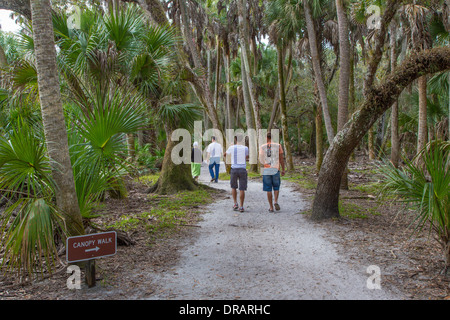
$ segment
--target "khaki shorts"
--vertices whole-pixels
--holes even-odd
[[[236,189],[243,190],[243,191],[247,190],[247,184],[248,178],[246,169],[242,168],[243,169],[231,169],[230,174],[230,184],[232,189]]]

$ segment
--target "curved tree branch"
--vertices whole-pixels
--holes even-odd
[[[341,179],[351,154],[370,128],[385,111],[389,109],[400,94],[410,83],[422,76],[450,69],[450,47],[442,47],[428,50],[412,55],[400,66],[382,82],[378,86],[368,89],[365,100],[359,109],[336,136],[326,154],[319,175],[318,184],[313,204],[312,217],[317,220],[335,217],[339,217],[338,203],[339,199],[339,188]]]
[[[30,1],[28,0],[0,0],[0,9],[10,10],[21,14],[25,16],[27,19],[31,20],[31,12]]]

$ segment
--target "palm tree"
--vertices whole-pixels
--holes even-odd
[[[429,49],[432,45],[428,27],[428,17],[430,10],[424,6],[417,4],[415,0],[413,3],[403,5],[400,12],[403,17],[409,31],[407,35],[410,45],[414,51],[419,51]],[[424,148],[428,141],[427,110],[427,83],[428,79],[427,76],[423,76],[418,79],[419,105],[419,109],[418,114],[419,116],[417,142],[417,153]],[[420,162],[420,157],[416,159]]]
[[[303,4],[305,19],[306,21],[308,38],[310,46],[311,58],[315,77],[315,81],[317,82],[318,91],[321,103],[322,104],[323,116],[328,139],[328,142],[331,144],[334,138],[334,131],[331,120],[327,97],[325,85],[323,79],[323,75],[320,64],[320,57],[318,49],[319,44],[317,40],[317,33],[313,13],[309,1],[311,0],[303,0]],[[315,6],[318,10],[319,4],[315,2]]]
[[[346,9],[342,0],[336,0],[336,6],[339,34],[339,59],[340,63],[339,84],[338,107],[338,120],[337,131],[341,130],[348,119],[349,86],[350,74],[350,59],[351,57],[350,52],[349,29],[349,24]]]
[[[251,68],[249,56],[248,51],[249,53],[249,32],[247,22],[247,15],[246,2],[242,0],[237,0],[239,16],[239,36],[241,51],[241,60],[243,64],[243,68],[241,70],[241,74],[243,78],[243,82],[246,83],[245,89],[248,91],[248,95],[250,98],[250,102],[253,108],[252,112],[254,119],[255,127],[256,131],[262,129],[260,113],[260,105],[258,100],[256,94],[252,78],[251,77]]]
[[[405,160],[406,164],[403,168],[397,169],[392,165],[388,164],[379,169],[385,178],[384,192],[398,197],[400,201],[405,202],[417,215],[414,219],[416,223],[415,231],[420,231],[429,224],[430,232],[435,232],[444,252],[445,260],[444,273],[447,273],[450,267],[450,188],[448,187],[450,183],[450,143],[441,141],[432,141],[418,154],[424,161],[425,173],[421,165],[417,165],[412,161]]]
[[[342,0],[336,0],[336,7],[338,24],[339,42],[339,59],[340,63],[339,82],[338,107],[338,111],[337,132],[341,131],[348,119],[349,98],[350,78],[350,65],[351,57],[349,35],[349,24],[346,9]],[[348,185],[347,170],[346,170],[342,178],[341,187],[344,189],[348,189]]]
[[[172,154],[176,143],[170,138],[174,130],[184,128],[193,130],[194,121],[200,119],[201,114],[199,106],[192,104],[179,104],[169,103],[160,105],[157,116],[166,124],[168,143],[165,152],[160,175],[157,182],[148,191],[160,194],[174,194],[183,190],[196,190],[198,187],[197,181],[193,180],[190,169],[190,165],[185,163],[175,164],[172,158]],[[189,141],[189,146],[191,141]]]
[[[0,190],[9,200],[5,206],[0,224],[2,235],[0,242],[4,255],[1,263],[2,267],[6,266],[5,271],[11,270],[17,273],[21,281],[25,281],[46,270],[50,273],[55,269],[58,258],[55,239],[58,237],[63,238],[67,236],[65,222],[59,210],[54,206],[53,201],[54,196],[57,191],[55,183],[52,177],[51,169],[52,165],[48,158],[46,148],[38,129],[21,120],[16,122],[13,129],[0,138],[0,174],[2,178],[0,184]]]
[[[287,165],[288,171],[294,170],[294,167],[288,129],[286,99],[286,91],[285,87],[286,81],[284,59],[286,50],[291,42],[295,40],[296,36],[303,28],[303,20],[300,14],[300,2],[294,2],[281,0],[277,0],[269,3],[267,11],[267,21],[270,26],[270,31],[269,33],[270,41],[276,45],[278,61],[278,86],[279,98],[281,121],[282,135],[286,150]],[[292,50],[290,50],[290,57],[292,57]]]
[[[398,100],[392,105],[391,112],[391,151],[390,160],[393,166],[397,168],[399,161],[399,156],[400,150],[398,120],[399,109]],[[397,42],[397,23],[393,20],[390,27],[390,60],[391,72],[395,72],[397,65],[397,48],[396,50]]]
[[[47,146],[48,153],[51,160],[52,174],[57,188],[56,195],[57,207],[67,220],[67,228],[69,235],[75,235],[84,234],[84,229],[78,203],[70,157],[69,153],[67,133],[61,99],[60,92],[60,86],[56,60],[56,54],[51,12],[51,5],[49,0],[32,0],[31,6],[34,42],[40,101],[42,113],[43,124]]]

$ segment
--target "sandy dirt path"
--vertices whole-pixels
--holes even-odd
[[[166,272],[154,275],[152,282],[159,285],[149,299],[242,299],[246,300],[321,299],[360,299],[364,300],[377,299],[404,299],[399,294],[387,291],[387,289],[371,290],[367,288],[367,281],[370,275],[367,271],[368,265],[358,265],[338,254],[336,249],[329,239],[330,235],[318,224],[311,222],[306,216],[298,213],[304,210],[307,204],[301,197],[286,181],[282,182],[279,202],[282,210],[275,213],[269,213],[266,195],[262,190],[262,181],[258,180],[249,180],[244,213],[232,211],[232,198],[220,200],[209,206],[195,236],[187,242],[181,252],[181,257],[177,265]],[[211,184],[207,167],[202,167],[201,182],[216,188],[229,190],[229,180]]]

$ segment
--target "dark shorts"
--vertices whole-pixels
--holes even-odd
[[[232,189],[246,190],[247,190],[247,184],[248,178],[246,169],[242,168],[243,169],[231,169],[230,174],[230,184]]]
[[[272,190],[277,191],[280,189],[281,181],[280,174],[279,170],[276,174],[272,175],[263,175],[263,191],[271,192]]]

